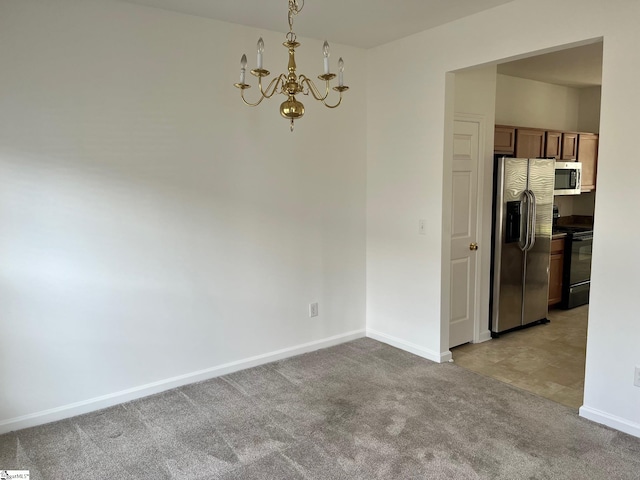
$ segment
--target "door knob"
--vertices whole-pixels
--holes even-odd
[[[470,244],[469,249],[472,251],[477,251],[478,249],[478,244],[474,242]]]

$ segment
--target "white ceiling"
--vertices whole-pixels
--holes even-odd
[[[601,85],[602,73],[603,42],[563,50],[543,55],[535,56],[498,65],[498,73],[517,77],[526,78],[543,82],[574,87],[585,87]]]
[[[514,0],[306,0],[303,11],[295,18],[294,32],[299,36],[314,38],[364,48],[370,48],[507,3]],[[235,23],[267,30],[287,32],[288,0],[121,0],[138,4]]]
[[[507,3],[514,0],[305,0],[304,10],[295,18],[294,31],[301,37],[322,39],[363,48],[370,48]],[[602,42],[501,64],[498,68],[498,73],[550,83],[577,87],[600,85],[602,72]],[[235,23],[262,29],[286,33],[288,26],[287,22],[288,0],[116,0]]]

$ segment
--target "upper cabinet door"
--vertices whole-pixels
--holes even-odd
[[[546,134],[545,157],[550,158],[554,158],[557,160],[559,160],[561,156],[562,142],[562,132],[552,131],[548,131]]]
[[[515,156],[518,158],[538,158],[543,156],[545,140],[545,133],[543,130],[523,129],[517,129],[516,136]]]
[[[598,144],[599,136],[596,134],[580,134],[578,144],[578,153],[577,157],[578,161],[582,163],[582,191],[590,191],[595,189],[596,183],[596,177],[598,153]]]
[[[562,146],[561,159],[569,161],[576,160],[578,152],[578,135],[575,133],[562,133]]]
[[[513,127],[495,125],[494,142],[494,152],[500,154],[513,155],[515,150],[515,141],[516,129]]]

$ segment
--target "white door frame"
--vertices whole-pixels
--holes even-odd
[[[445,166],[443,174],[443,213],[442,246],[441,319],[441,329],[442,351],[448,350],[449,338],[449,324],[451,293],[450,281],[451,275],[451,250],[449,245],[451,241],[451,200],[450,195],[452,180],[453,150],[448,139],[453,139],[453,125],[456,120],[477,123],[479,128],[479,150],[477,184],[477,235],[479,247],[476,258],[474,321],[473,343],[479,343],[491,339],[488,323],[489,313],[489,298],[491,243],[491,212],[493,153],[488,159],[486,116],[476,114],[460,113],[453,113],[450,122],[446,122],[445,133],[447,140],[445,148]]]

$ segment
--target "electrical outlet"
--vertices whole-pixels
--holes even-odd
[[[635,368],[634,385],[638,387],[640,387],[640,366],[636,366]]]
[[[317,302],[309,304],[309,317],[314,317],[318,316],[318,303]]]
[[[420,235],[426,235],[426,220],[424,219],[420,219],[419,221],[419,225],[418,232]]]

